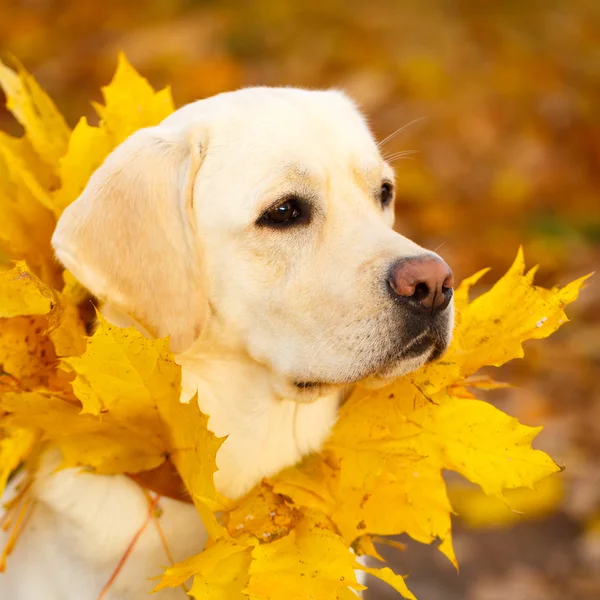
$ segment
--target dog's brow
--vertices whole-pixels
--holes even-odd
[[[283,172],[283,177],[290,180],[295,181],[300,181],[304,183],[314,183],[315,179],[314,175],[310,173],[306,166],[294,163],[295,164],[288,164],[284,167]]]
[[[382,164],[382,174],[384,179],[388,179],[389,180],[394,181],[395,177],[394,171],[390,164],[384,161]]]
[[[381,176],[381,172],[382,170],[380,165],[366,164],[361,164],[356,162],[352,164],[351,170],[354,181],[360,186],[370,191],[374,183],[378,183]]]

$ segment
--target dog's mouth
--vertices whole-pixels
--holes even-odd
[[[448,340],[443,338],[432,331],[428,330],[418,335],[402,348],[391,350],[384,356],[372,365],[359,369],[360,376],[337,381],[296,380],[293,385],[300,391],[308,392],[318,390],[325,387],[349,385],[371,377],[376,377],[384,379],[390,379],[407,374],[426,364],[432,363],[440,358],[446,350],[449,344]]]
[[[298,381],[293,384],[299,389],[306,390],[308,390],[323,386],[324,384],[323,383],[310,381],[305,382],[301,381]]]
[[[415,359],[428,353],[424,364],[428,364],[438,359],[446,350],[449,344],[449,340],[443,338],[434,332],[427,331],[412,340],[401,352],[395,362],[399,362],[410,359]]]

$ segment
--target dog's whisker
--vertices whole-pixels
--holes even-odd
[[[399,160],[414,160],[414,158],[409,156],[401,156],[388,161],[387,162],[391,164],[392,164],[398,161]]]
[[[382,156],[383,159],[386,160],[392,159],[396,157],[406,156],[410,156],[419,153],[419,151],[417,150],[401,150],[403,151],[398,151],[383,155]]]
[[[401,352],[404,353],[408,351],[430,333],[429,332],[428,330],[422,332],[409,341],[402,349]]]
[[[388,163],[391,164],[399,160],[414,160],[414,157],[411,155],[416,153],[413,152],[401,152],[403,153],[394,154],[384,160]]]
[[[377,143],[377,147],[380,149],[387,143],[414,124],[427,119],[424,115],[423,117],[419,117],[400,127],[390,134],[385,138],[381,141]]]

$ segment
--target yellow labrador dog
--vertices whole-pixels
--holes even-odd
[[[438,357],[449,343],[453,319],[451,270],[439,257],[393,231],[394,177],[356,106],[343,93],[271,88],[250,88],[206,99],[181,108],[157,126],[136,132],[111,154],[92,177],[83,194],[63,213],[52,240],[58,259],[103,302],[105,316],[117,325],[132,325],[149,336],[169,336],[183,371],[183,402],[198,392],[200,409],[210,417],[209,426],[219,436],[228,436],[217,457],[216,485],[223,494],[236,498],[264,478],[320,449],[334,423],[340,398],[349,384],[368,378],[386,379],[404,374]],[[8,600],[96,600],[147,513],[147,500],[138,485],[125,476],[108,477],[68,470],[52,472],[59,458],[48,456],[33,486],[37,508],[0,581],[0,598]],[[154,585],[149,581],[168,562],[156,530],[149,526],[103,600],[141,600]],[[201,550],[207,535],[191,504],[162,498],[161,523],[176,561]],[[181,588],[157,593],[157,600],[186,598]]]

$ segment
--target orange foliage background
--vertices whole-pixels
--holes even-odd
[[[474,0],[309,0],[286,2],[279,0],[0,0],[0,48],[5,59],[16,56],[48,91],[72,126],[82,114],[95,121],[89,102],[113,75],[118,50],[124,50],[132,64],[158,88],[171,82],[177,105],[245,85],[285,85],[343,88],[356,97],[380,139],[415,119],[420,119],[384,146],[387,153],[412,149],[417,153],[396,163],[398,182],[397,228],[420,243],[437,250],[452,266],[460,279],[487,265],[495,268],[489,282],[505,271],[522,242],[529,263],[541,263],[540,284],[562,284],[598,267],[600,257],[600,3],[595,0],[506,0],[498,3]],[[600,597],[600,354],[600,288],[594,280],[570,311],[573,322],[543,343],[529,349],[528,359],[506,367],[504,376],[524,387],[491,392],[489,399],[526,423],[547,423],[539,444],[568,467],[563,476],[564,490],[549,513],[506,529],[470,529],[457,523],[455,545],[462,570],[460,578],[431,549],[415,547],[402,558],[401,572],[411,572],[411,590],[426,600],[552,600],[565,597],[585,600]],[[17,126],[2,107],[0,129],[18,134]],[[384,598],[386,593],[373,587],[370,598]]]

